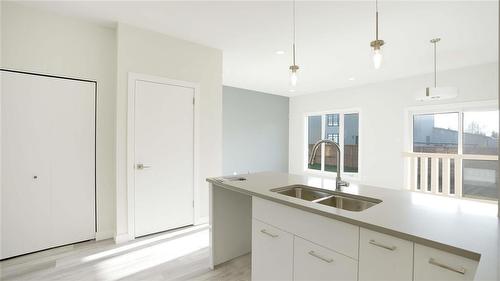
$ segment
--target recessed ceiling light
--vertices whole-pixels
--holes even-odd
[[[355,81],[355,77],[351,77],[350,76],[349,81]]]
[[[287,91],[291,92],[295,92],[297,90],[293,89],[290,89]]]
[[[281,50],[279,50],[275,52],[277,55],[281,55],[285,54],[285,51]]]

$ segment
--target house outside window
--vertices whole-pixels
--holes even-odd
[[[407,177],[410,188],[419,191],[457,197],[485,200],[497,200],[498,152],[499,112],[493,107],[475,107],[471,108],[465,107],[447,111],[435,111],[420,113],[411,113],[411,152],[406,154],[409,159],[409,173]]]
[[[307,144],[305,162],[306,171],[329,172],[337,172],[337,155],[335,149],[329,145],[323,145],[316,155],[314,165],[308,164],[308,160],[311,154],[313,145],[318,141],[322,139],[328,139],[333,141],[339,145],[342,151],[340,168],[343,172],[354,176],[358,175],[359,171],[358,157],[359,151],[359,111],[335,112],[319,114],[312,114],[306,117],[307,134],[306,132]]]
[[[339,126],[338,114],[328,114],[327,117],[327,124],[329,127],[338,126]]]

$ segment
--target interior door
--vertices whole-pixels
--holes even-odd
[[[193,224],[193,194],[194,120],[194,89],[186,87],[139,80],[135,81],[135,219],[135,237],[141,236]]]
[[[30,74],[0,71],[1,87],[1,248],[0,256],[1,259],[58,246],[93,239],[95,234],[95,83]]]

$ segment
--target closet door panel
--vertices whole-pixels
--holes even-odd
[[[68,80],[62,80],[57,83],[58,91],[51,92],[46,97],[52,101],[50,116],[51,120],[48,130],[51,137],[51,175],[52,181],[51,204],[52,214],[51,218],[52,230],[52,237],[55,244],[61,245],[86,240],[93,239],[95,235],[95,226],[94,222],[95,214],[95,146],[94,87],[93,83]]]
[[[1,201],[1,259],[71,243],[92,239],[95,235],[95,118],[94,114],[95,98],[95,83],[1,71],[1,154]]]
[[[46,248],[51,246],[51,229],[49,220],[51,213],[49,201],[51,196],[50,186],[51,182],[50,173],[50,151],[46,149],[50,143],[50,138],[47,133],[46,125],[49,121],[47,110],[48,103],[40,93],[36,84],[25,83],[25,77],[16,74],[0,72],[2,85],[1,107],[2,141],[2,148],[1,177],[2,191],[1,258],[13,256]]]

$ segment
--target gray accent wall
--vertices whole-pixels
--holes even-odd
[[[232,87],[223,86],[223,175],[230,175],[234,173],[243,174],[250,172],[271,171],[288,172],[288,158],[289,98],[270,94]]]

